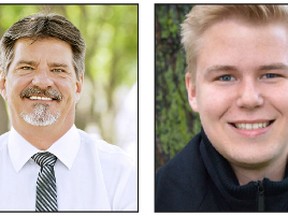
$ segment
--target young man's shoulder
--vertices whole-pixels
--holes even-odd
[[[193,174],[195,170],[194,168],[199,169],[201,168],[202,160],[200,154],[199,147],[201,140],[201,136],[202,135],[198,134],[185,146],[185,148],[178,153],[177,153],[175,157],[168,162],[167,164],[160,168],[158,172],[157,171],[157,176],[161,177],[162,175],[166,175],[166,177],[170,177],[174,178],[176,174],[184,178],[188,178]],[[178,179],[177,177],[178,181],[180,181],[179,177]]]
[[[163,212],[184,211],[196,211],[200,210],[203,200],[206,199],[208,187],[206,187],[207,181],[208,176],[202,160],[199,148],[201,141],[201,136],[202,135],[198,134],[188,143],[186,147],[164,166],[157,171],[156,178],[156,211]]]

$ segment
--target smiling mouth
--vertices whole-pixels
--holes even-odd
[[[266,128],[271,125],[274,121],[275,120],[271,120],[271,121],[260,122],[248,123],[244,122],[246,123],[231,123],[232,126],[238,129],[245,130],[254,130],[259,129]]]
[[[39,100],[46,101],[50,101],[55,100],[53,98],[45,97],[36,96],[32,96],[28,98],[31,100]]]
[[[56,101],[60,102],[63,98],[61,93],[59,91],[52,88],[42,89],[36,86],[32,86],[25,89],[20,93],[20,98],[24,99],[25,98],[30,99],[28,100],[33,100],[50,101]]]

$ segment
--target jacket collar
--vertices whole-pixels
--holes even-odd
[[[206,135],[203,128],[201,132],[202,140],[200,146],[200,153],[203,159],[203,162],[213,182],[214,182],[215,190],[222,195],[223,199],[230,205],[223,208],[237,209],[240,211],[251,211],[251,209],[258,210],[258,205],[257,200],[259,197],[259,182],[252,181],[245,185],[240,186],[238,181],[229,163],[223,156],[218,153],[209,140]],[[287,206],[288,199],[287,197],[285,202],[280,202],[279,197],[283,197],[284,193],[288,198],[288,184],[287,167],[285,175],[284,180],[277,182],[271,181],[266,178],[261,182],[260,182],[263,187],[264,191],[264,197],[266,205],[266,209],[274,208],[279,210],[282,207],[278,205]],[[269,199],[271,202],[267,203]]]

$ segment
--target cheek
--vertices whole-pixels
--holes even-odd
[[[287,84],[281,86],[281,85],[270,87],[269,86],[261,89],[265,104],[267,104],[271,106],[276,110],[281,113],[285,113],[285,114],[288,119],[288,81]]]
[[[73,101],[77,99],[77,89],[75,84],[71,84],[72,82],[71,80],[71,83],[64,82],[60,83],[58,83],[57,88],[58,91],[60,91],[64,98],[65,98],[70,101]]]
[[[20,94],[16,93],[19,91],[17,87],[19,86],[15,85],[17,86],[12,85],[14,84],[8,81],[10,80],[7,80],[5,87],[6,99],[8,103],[9,103],[12,97],[15,97]]]
[[[199,111],[200,116],[204,118],[213,119],[218,119],[222,117],[226,111],[230,109],[233,103],[233,97],[227,93],[230,90],[217,89],[207,86],[203,86],[203,88],[200,88],[197,95],[197,100]]]

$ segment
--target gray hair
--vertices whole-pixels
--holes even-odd
[[[40,14],[42,13],[29,16],[22,19],[13,24],[4,34],[0,42],[0,68],[3,73],[7,75],[8,70],[14,57],[14,48],[16,41],[22,38],[27,38],[35,40],[40,39],[52,37],[52,38],[56,38],[68,43],[71,47],[73,55],[73,64],[76,74],[77,78],[79,78],[79,75],[85,71],[85,52],[86,48],[84,39],[83,39],[79,30],[69,21],[64,17],[60,15],[54,14]]]

